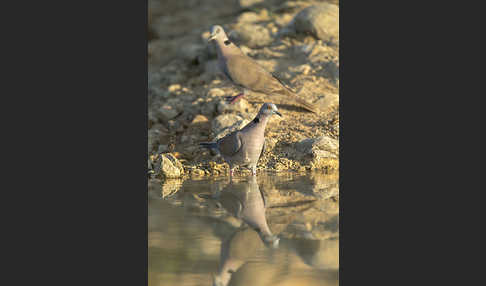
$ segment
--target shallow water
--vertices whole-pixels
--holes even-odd
[[[339,259],[339,211],[338,174],[309,174],[304,176],[295,174],[267,174],[251,177],[235,177],[231,182],[228,177],[182,181],[174,180],[162,184],[152,181],[149,185],[148,235],[149,255],[149,285],[293,285],[338,285]]]

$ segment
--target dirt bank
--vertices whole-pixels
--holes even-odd
[[[259,162],[259,169],[282,171],[286,170],[307,171],[312,169],[331,170],[338,168],[339,148],[339,116],[338,112],[339,92],[339,31],[336,6],[319,1],[220,1],[216,0],[200,1],[149,1],[150,24],[149,59],[149,111],[148,154],[152,161],[148,165],[162,177],[161,170],[171,170],[182,175],[215,175],[227,173],[227,166],[220,157],[198,147],[198,142],[213,140],[243,125],[255,116],[263,102],[276,103],[284,118],[272,118],[266,128],[267,149]],[[268,70],[274,73],[291,88],[321,108],[321,114],[313,114],[275,96],[252,93],[232,107],[225,104],[223,96],[238,94],[239,90],[228,83],[216,68],[216,56],[214,47],[207,43],[208,31],[212,24],[222,25],[235,43],[247,54]],[[179,161],[164,169],[157,165],[174,159]],[[154,155],[171,153],[170,160]]]

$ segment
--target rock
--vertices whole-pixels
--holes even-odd
[[[178,112],[175,107],[168,104],[164,104],[159,110],[159,113],[163,120],[166,121],[170,120],[174,118],[178,115]]]
[[[197,106],[200,107],[200,111],[204,116],[208,116],[212,117],[214,113],[216,110],[217,101],[211,98],[208,98],[204,99],[200,98],[198,99],[192,103],[193,106]]]
[[[264,0],[238,0],[238,2],[241,8],[248,8],[255,5],[260,4],[264,2]]]
[[[268,45],[274,41],[268,29],[262,25],[250,23],[246,23],[238,26],[235,30],[228,35],[229,39],[234,42],[238,45],[243,45],[247,46],[251,48],[255,48],[264,46]]]
[[[258,14],[254,12],[244,12],[246,13],[242,13],[239,17],[238,15],[237,21],[238,25],[242,25],[244,23],[251,23],[256,22],[260,20],[260,18]]]
[[[301,141],[296,144],[296,149],[301,152],[308,155],[312,155],[312,160],[310,164],[311,169],[337,169],[339,162],[339,141],[335,139],[331,138],[327,136],[323,136],[318,138],[306,139]]]
[[[216,134],[215,138],[218,139],[233,131],[237,130],[241,128],[249,122],[249,121],[237,115],[231,114],[224,114],[220,115],[213,119],[211,129],[213,134]]]
[[[307,154],[311,154],[315,151],[323,151],[327,152],[337,158],[337,154],[339,153],[339,144],[338,140],[336,140],[327,136],[323,136],[316,138],[311,138],[305,139],[297,143],[296,148],[301,152]]]
[[[207,94],[208,97],[221,97],[225,95],[225,93],[222,89],[218,88],[213,88],[209,90]]]
[[[173,84],[168,87],[168,91],[172,93],[181,89],[181,85],[179,84]]]
[[[156,156],[153,163],[154,167],[154,171],[156,178],[165,179],[178,178],[182,176],[184,172],[183,166],[175,156],[170,153],[166,153],[164,154],[160,154]]]
[[[317,38],[327,42],[338,44],[339,40],[339,7],[336,5],[328,3],[320,4],[308,7],[299,12],[290,23],[283,32],[284,34],[293,32],[297,33],[310,34]]]
[[[291,67],[290,66],[289,71],[293,72],[302,73],[304,75],[306,75],[310,73],[312,69],[310,65],[308,64],[298,65],[300,66]],[[279,78],[281,78],[280,76]]]
[[[175,118],[183,109],[183,105],[181,101],[177,98],[171,98],[164,104],[158,109],[158,114],[161,119],[165,122]]]
[[[206,138],[209,134],[210,127],[211,123],[210,122],[207,118],[206,116],[199,114],[194,117],[194,118],[189,125],[185,132],[183,136],[189,136],[189,140],[194,141],[198,139],[198,137],[202,137]],[[182,138],[181,137],[181,142],[183,142]]]
[[[206,173],[202,170],[200,169],[193,169],[191,172],[192,175],[201,176],[202,176]]]
[[[243,98],[241,98],[236,102],[232,104],[227,103],[224,99],[220,101],[219,102],[217,106],[217,112],[220,114],[227,112],[233,112],[248,113],[248,111],[251,107],[247,101]]]
[[[337,169],[338,167],[338,155],[332,153],[328,151],[322,150],[316,150],[312,152],[313,159],[311,163],[310,162],[311,169],[328,169],[326,168]]]
[[[210,121],[203,115],[199,115],[201,114],[197,115],[196,115],[193,120],[192,120],[190,125],[203,124],[207,123]]]
[[[325,64],[325,70],[327,74],[327,77],[331,79],[334,83],[339,83],[339,61],[337,60],[333,61],[331,61]]]

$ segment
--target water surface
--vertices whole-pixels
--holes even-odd
[[[338,285],[339,259],[339,242],[338,215],[339,209],[338,174],[327,175],[315,173],[306,175],[288,174],[263,174],[258,176],[236,177],[232,180],[227,177],[180,181],[174,180],[166,182],[161,186],[160,182],[151,181],[149,185],[148,235],[149,253],[149,285],[252,285]]]

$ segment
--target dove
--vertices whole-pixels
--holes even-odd
[[[210,35],[208,42],[215,41],[218,58],[218,66],[222,73],[235,85],[243,90],[243,92],[233,97],[229,97],[230,102],[233,103],[237,100],[251,91],[263,93],[267,95],[282,95],[292,99],[302,107],[317,114],[317,107],[303,99],[284,85],[280,80],[261,66],[254,60],[243,53],[235,44],[230,41],[222,27],[218,25],[213,25],[210,30]]]
[[[200,143],[200,146],[210,149],[217,149],[225,161],[229,164],[230,170],[230,176],[233,176],[234,168],[241,166],[246,166],[252,170],[252,175],[256,175],[256,167],[261,154],[263,154],[265,146],[265,141],[264,132],[268,121],[273,114],[276,114],[282,117],[282,115],[273,103],[264,103],[255,118],[240,130],[231,133],[220,139],[215,142],[204,142]]]

